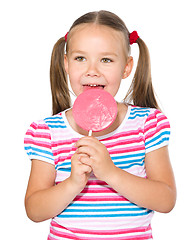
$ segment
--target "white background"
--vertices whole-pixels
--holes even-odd
[[[176,206],[172,212],[168,214],[155,213],[152,223],[154,240],[192,239],[195,234],[195,206],[196,202],[195,173],[196,162],[195,151],[195,99],[196,79],[195,72],[196,66],[195,1],[167,0],[163,1],[151,0],[118,1],[110,0],[89,1],[41,0],[28,1],[20,0],[8,0],[0,3],[0,94],[1,118],[0,145],[1,153],[0,182],[1,186],[0,191],[1,236],[5,239],[19,239],[38,240],[46,239],[49,229],[49,221],[35,224],[27,218],[24,207],[24,198],[30,170],[30,163],[23,149],[23,140],[25,132],[32,121],[51,115],[51,100],[49,80],[49,74],[50,56],[54,43],[67,32],[74,20],[86,12],[103,9],[112,11],[121,17],[125,22],[130,31],[137,30],[140,36],[146,43],[149,48],[151,57],[153,84],[160,101],[162,109],[169,119],[172,127],[172,134],[169,150],[177,184],[178,194]],[[116,99],[121,101],[131,81],[133,74],[128,80],[124,80],[123,85]],[[138,48],[136,44],[132,49],[133,56],[136,64]]]

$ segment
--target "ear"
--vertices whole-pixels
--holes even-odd
[[[131,56],[129,56],[127,60],[127,62],[124,69],[123,77],[121,78],[125,79],[126,78],[131,74],[133,66],[133,57]]]
[[[64,54],[64,65],[66,73],[68,74],[68,59],[66,54]]]

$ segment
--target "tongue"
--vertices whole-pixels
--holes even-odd
[[[86,85],[85,87],[84,85],[84,91],[92,89],[98,89],[102,90],[105,89],[101,86],[100,85],[96,86],[90,86]]]

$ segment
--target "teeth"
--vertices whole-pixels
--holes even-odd
[[[96,84],[86,84],[83,86],[94,87],[100,87],[104,88],[104,85]]]
[[[103,85],[95,84],[90,84],[87,86],[94,87],[102,86]]]

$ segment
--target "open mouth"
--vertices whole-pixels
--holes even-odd
[[[93,89],[104,89],[105,86],[104,85],[94,84],[85,84],[87,85],[83,85],[84,89],[84,90]]]

